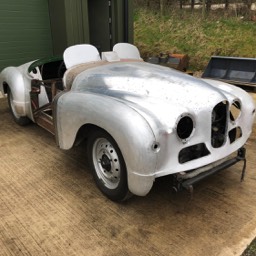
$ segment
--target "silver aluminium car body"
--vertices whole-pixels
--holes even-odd
[[[54,132],[58,146],[66,151],[74,146],[80,128],[89,125],[98,127],[110,134],[117,144],[123,156],[127,171],[127,179],[129,191],[136,195],[144,196],[150,191],[156,178],[172,174],[178,174],[191,171],[200,173],[212,168],[225,161],[235,152],[244,146],[252,131],[252,127],[255,114],[255,106],[251,97],[242,89],[222,82],[206,79],[199,79],[169,68],[151,64],[138,60],[129,60],[123,59],[116,61],[101,61],[77,74],[68,86],[67,73],[78,66],[70,67],[63,78],[64,90],[53,100],[54,108]],[[34,122],[30,99],[31,79],[40,79],[40,72],[27,72],[30,63],[16,68],[10,67],[2,71],[0,78],[1,91],[5,94],[4,85],[8,85],[13,95],[13,102],[18,115],[29,117]],[[47,98],[43,89],[41,87],[40,98],[40,107],[47,103]],[[235,118],[230,112],[235,104],[239,113]]]
[[[124,157],[128,173],[128,182],[130,191],[138,195],[145,195],[150,191],[155,178],[184,171],[195,169],[212,163],[228,156],[243,146],[251,133],[255,107],[251,98],[246,92],[234,86],[211,80],[201,80],[170,69],[142,62],[128,63],[114,63],[84,71],[77,76],[70,91],[59,99],[59,106],[57,114],[57,124],[60,132],[58,136],[60,147],[66,149],[71,148],[74,142],[76,133],[81,126],[86,123],[96,124],[110,133],[117,142]],[[235,99],[242,103],[242,111],[238,119],[234,121],[228,120],[227,127],[228,132],[235,127],[240,127],[243,133],[242,137],[232,143],[227,139],[222,147],[214,148],[211,144],[211,117],[213,108],[219,103],[225,101],[231,106]],[[211,154],[185,163],[178,162],[178,155],[181,149],[204,142]],[[183,140],[178,137],[176,131],[178,122],[181,117],[187,115],[192,117],[194,124],[193,134],[187,140]]]

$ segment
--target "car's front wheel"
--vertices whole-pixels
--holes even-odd
[[[9,107],[11,111],[11,113],[16,123],[23,126],[29,124],[31,122],[29,118],[22,116],[19,115],[16,110],[15,107],[13,100],[13,97],[12,92],[9,87],[7,93],[8,97],[8,101]]]
[[[119,148],[117,144],[111,136],[104,131],[98,130],[91,135],[88,139],[88,158],[91,169],[92,169],[94,178],[97,185],[103,194],[109,198],[114,201],[124,201],[131,195],[128,189],[127,180],[127,175],[125,163],[123,157]]]

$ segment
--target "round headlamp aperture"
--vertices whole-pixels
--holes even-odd
[[[184,142],[185,142],[192,136],[194,129],[195,125],[193,120],[191,116],[188,114],[184,114],[180,116],[177,122],[176,128],[177,136]]]

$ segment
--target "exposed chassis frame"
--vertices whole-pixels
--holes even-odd
[[[53,118],[53,98],[60,92],[64,90],[59,90],[57,87],[57,83],[62,83],[62,79],[37,80],[35,80],[37,79],[31,81],[31,91],[30,93],[31,105],[33,116],[34,119],[37,124],[45,129],[54,135],[55,135],[55,130]],[[39,107],[38,96],[40,92],[40,86],[44,86],[46,89],[50,90],[50,98],[49,103],[41,107]]]

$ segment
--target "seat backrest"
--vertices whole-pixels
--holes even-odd
[[[98,51],[97,48],[92,45],[88,44],[79,44],[81,45],[76,45],[68,47],[64,52],[63,57],[65,64],[67,69],[76,65],[85,63],[92,62],[101,61],[101,59]]]
[[[113,47],[113,51],[116,52],[120,59],[136,59],[141,60],[140,54],[138,48],[135,46],[131,44],[127,43],[118,43]]]

